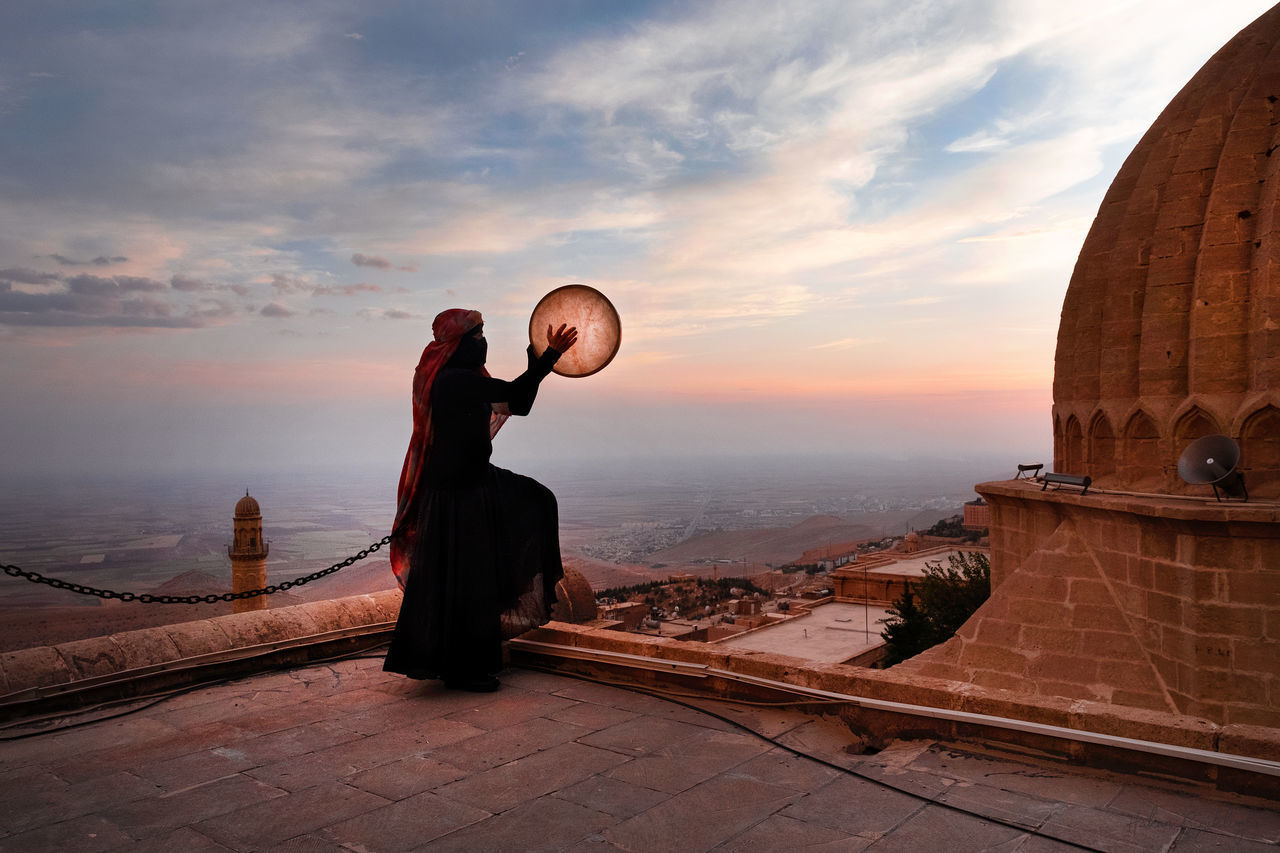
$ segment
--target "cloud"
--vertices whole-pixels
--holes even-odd
[[[314,286],[311,291],[314,295],[335,295],[354,296],[363,293],[383,293],[383,288],[379,285],[364,283],[358,283],[349,285],[327,286]]]
[[[200,328],[216,317],[207,313],[187,311],[178,312],[172,304],[149,296],[121,299],[116,291],[111,293],[76,291],[34,294],[0,290],[0,325],[15,326],[53,326],[121,328]]]
[[[127,262],[129,259],[123,256],[115,256],[111,257],[103,256],[98,256],[88,260],[75,260],[59,254],[49,254],[48,257],[65,266],[108,266],[114,264]]]
[[[60,275],[19,267],[11,267],[4,269],[0,269],[0,280],[24,284],[42,285],[55,283],[60,280]]]
[[[168,289],[166,284],[151,278],[136,276],[117,275],[112,279],[122,291],[142,291],[153,292]]]
[[[134,276],[117,276],[106,278],[82,273],[67,280],[68,287],[72,292],[97,295],[118,294],[130,292],[153,292],[165,290],[167,286],[162,282],[150,278]]]
[[[278,303],[272,302],[263,307],[259,312],[262,316],[272,318],[286,318],[295,316],[295,312]]]
[[[368,319],[401,320],[421,319],[424,315],[406,310],[395,308],[362,308],[356,313],[362,317]]]
[[[324,285],[316,284],[300,276],[274,272],[271,277],[271,283],[277,292],[288,295],[303,294],[310,296],[355,296],[361,294],[375,294],[384,292],[382,286],[363,282],[346,285]]]
[[[170,280],[170,286],[175,290],[183,292],[195,292],[205,290],[212,290],[215,286],[208,282],[179,275],[174,275]]]
[[[315,285],[298,276],[282,273],[272,273],[271,278],[271,284],[279,293],[290,294],[303,292],[310,293],[315,289]]]
[[[235,309],[224,300],[213,298],[189,299],[185,294],[213,289],[217,286],[176,275],[167,283],[147,276],[133,275],[104,276],[82,273],[67,277],[20,267],[0,269],[0,326],[30,326],[100,328],[153,328],[194,329],[222,323],[234,315]],[[43,291],[13,290],[12,283],[40,286]]]
[[[591,23],[538,16],[537,28],[513,41],[464,10],[458,25],[476,40],[457,50],[399,52],[385,40],[386,8],[255,6],[233,16],[196,7],[90,30],[59,20],[9,65],[65,71],[60,86],[87,106],[66,120],[74,132],[0,149],[0,265],[9,266],[8,291],[55,289],[57,299],[6,314],[82,323],[242,323],[225,351],[277,346],[254,337],[257,317],[290,317],[310,342],[355,314],[386,320],[431,316],[441,298],[494,307],[515,318],[553,282],[592,281],[617,300],[629,347],[602,383],[628,369],[625,355],[669,369],[691,390],[800,374],[835,388],[856,373],[892,385],[962,351],[998,384],[1011,369],[1052,371],[1052,335],[1033,345],[971,330],[1018,328],[1057,313],[1072,261],[1113,166],[1162,105],[1240,20],[1248,4],[1083,1],[1067,7],[1042,0],[819,0],[797,4],[715,0],[702,4],[605,4]],[[426,270],[414,289],[343,283],[352,268],[409,271]],[[364,344],[394,346],[410,324],[353,323]],[[24,262],[75,272],[126,270],[144,284],[107,277],[71,285]],[[30,86],[22,94],[33,117],[62,106]],[[670,375],[655,369],[631,373],[637,389],[661,387]],[[333,318],[306,313],[313,304],[341,305]],[[706,372],[684,377],[683,364],[701,360]],[[366,33],[371,50],[338,37]]]
[[[351,260],[353,264],[359,267],[371,267],[379,269],[389,269],[392,265],[389,261],[383,258],[374,256],[367,256],[360,253],[356,253],[351,256]]]
[[[165,290],[168,286],[162,282],[144,277],[122,275],[106,278],[82,273],[67,280],[68,288],[74,293],[98,295],[108,295],[132,292],[153,292]]]

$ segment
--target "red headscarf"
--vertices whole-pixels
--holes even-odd
[[[399,482],[397,511],[390,548],[390,562],[399,585],[403,589],[408,576],[410,558],[417,535],[417,499],[421,491],[420,480],[433,444],[430,399],[431,388],[439,371],[456,351],[462,338],[484,321],[479,311],[464,309],[451,309],[440,313],[433,322],[434,339],[424,350],[415,372],[413,384],[413,431]]]

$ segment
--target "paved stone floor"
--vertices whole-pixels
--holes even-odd
[[[848,734],[830,721],[793,711],[714,708],[785,744],[884,782],[892,787],[803,758],[719,718],[647,695],[551,674],[519,670],[506,672],[502,691],[486,695],[459,693],[381,673],[377,659],[363,658],[258,676],[195,690],[117,717],[0,744],[0,850],[248,851],[557,850],[588,851],[1027,851],[1261,851],[1280,842],[1280,810],[1211,792],[1144,785],[1135,779],[984,753],[975,748],[902,741],[872,757],[847,755]]]

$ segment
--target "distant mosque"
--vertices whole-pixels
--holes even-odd
[[[233,544],[228,546],[228,552],[232,565],[232,592],[264,588],[266,584],[266,570],[265,565],[270,546],[262,536],[262,518],[259,504],[246,490],[245,495],[236,504],[233,518],[234,532]],[[254,597],[234,600],[233,607],[236,613],[267,608],[267,596],[262,595]]]

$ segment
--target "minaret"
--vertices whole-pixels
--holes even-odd
[[[262,588],[266,586],[265,562],[270,548],[262,535],[262,519],[259,503],[247,493],[236,504],[234,515],[234,543],[227,548],[232,564],[232,582],[233,592]],[[265,609],[267,605],[266,595],[233,601],[234,612]]]

